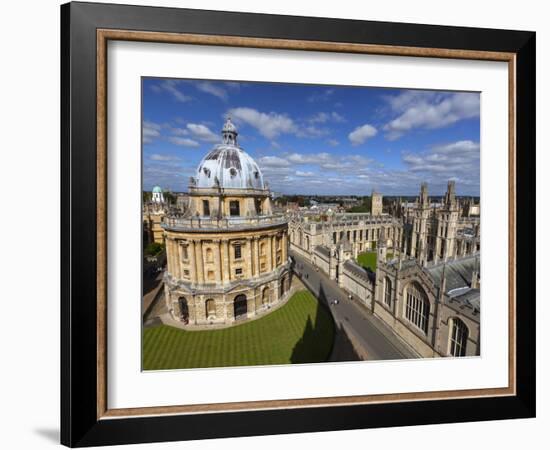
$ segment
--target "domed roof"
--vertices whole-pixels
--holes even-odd
[[[154,193],[162,193],[162,190],[160,186],[155,186],[152,191]]]
[[[223,143],[216,145],[202,160],[198,167],[195,182],[195,186],[199,188],[212,188],[216,187],[234,189],[265,189],[263,176],[258,166],[251,156],[249,155],[237,145],[236,138],[238,133],[235,127],[228,118],[222,129]]]

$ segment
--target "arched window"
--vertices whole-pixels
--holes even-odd
[[[266,244],[265,242],[261,242],[260,247],[260,254],[263,255],[261,256],[266,255]]]
[[[178,305],[180,310],[180,316],[182,320],[184,323],[188,323],[189,316],[188,305],[187,301],[185,297],[179,297],[178,301]]]
[[[269,289],[270,288],[266,287],[262,290],[262,305],[265,306],[269,304]]]
[[[213,299],[207,299],[205,303],[206,318],[215,317],[216,315],[216,309],[215,300]]]
[[[281,280],[280,287],[280,293],[279,297],[281,298],[284,296],[286,289],[286,284],[287,280],[285,275]]]
[[[384,286],[384,302],[387,306],[391,306],[391,301],[392,285],[391,281],[389,277],[385,277]]]
[[[246,318],[247,316],[247,300],[246,295],[242,294],[235,296],[234,303],[234,316],[235,320],[237,320],[241,318]]]
[[[430,304],[427,296],[421,286],[414,282],[406,288],[406,308],[405,315],[406,319],[426,334],[427,334],[428,328],[430,308]]]
[[[462,320],[458,318],[454,318],[450,319],[451,322],[449,338],[449,355],[457,357],[465,356],[466,352],[467,342],[469,333],[468,328]]]

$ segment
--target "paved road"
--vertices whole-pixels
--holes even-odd
[[[300,256],[292,252],[291,253],[296,262],[295,271],[302,280],[318,297],[321,301],[328,301],[336,324],[352,330],[354,335],[366,352],[369,360],[385,360],[411,358],[418,357],[382,322],[367,311],[364,307],[360,306],[353,300],[349,300],[345,291],[339,287],[335,281],[331,280],[321,270],[317,271],[315,267]],[[331,303],[334,299],[340,300],[336,306]]]

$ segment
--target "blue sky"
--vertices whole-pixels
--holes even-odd
[[[288,194],[370,195],[373,188],[386,195],[416,195],[422,181],[428,182],[430,194],[437,195],[444,193],[448,179],[455,179],[458,195],[479,195],[480,120],[479,93],[472,93],[292,84],[143,78],[143,188],[148,191],[155,185],[175,191],[186,191],[189,180],[204,155],[221,139],[220,130],[226,117],[230,116],[239,131],[238,144],[256,160],[273,191]]]

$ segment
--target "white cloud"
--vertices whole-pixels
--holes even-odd
[[[193,139],[180,137],[178,136],[172,136],[167,139],[171,142],[176,145],[190,147],[198,147],[199,143]]]
[[[150,157],[151,160],[158,161],[176,161],[181,159],[175,156],[158,154],[152,154]]]
[[[228,97],[227,91],[218,83],[214,83],[206,81],[198,83],[195,85],[197,89],[203,92],[208,93],[215,96],[224,101],[226,101]]]
[[[287,156],[288,161],[295,164],[319,164],[325,162],[332,161],[333,159],[329,153],[323,152],[316,154],[305,154],[293,153]]]
[[[350,142],[355,146],[362,144],[369,138],[374,137],[377,133],[377,129],[373,126],[369,124],[365,124],[359,127],[358,127],[348,135]]]
[[[333,89],[325,89],[325,90],[318,92],[317,92],[313,94],[307,98],[307,101],[312,102],[326,101],[332,98],[333,93],[334,94],[335,90]]]
[[[182,91],[180,90],[179,86],[181,83],[177,80],[164,80],[158,85],[152,86],[152,90],[157,93],[166,92],[170,94],[176,101],[181,102],[185,102],[189,101],[193,98],[187,95]]]
[[[315,176],[315,173],[310,171],[301,171],[297,170],[295,173],[296,176],[303,177],[311,177]]]
[[[335,139],[329,139],[328,138],[327,143],[330,145],[334,147],[334,146],[338,146],[339,145],[339,141]]]
[[[342,123],[346,121],[344,117],[338,113],[333,111],[329,113],[325,112],[320,112],[310,117],[307,121],[312,124],[319,123],[325,123],[329,122]]]
[[[240,107],[231,109],[227,114],[238,121],[241,121],[256,128],[261,135],[271,140],[284,133],[294,133],[298,130],[292,119],[285,115],[272,112],[268,113],[264,113],[248,107]]]
[[[192,136],[194,138],[202,141],[214,143],[220,142],[221,138],[217,134],[210,130],[206,125],[200,124],[188,123],[186,127]]]
[[[159,124],[147,121],[144,121],[142,129],[143,143],[147,144],[151,143],[155,138],[160,137],[161,133],[161,125]]]
[[[427,151],[419,153],[404,152],[402,158],[409,171],[413,173],[423,174],[424,177],[435,181],[453,179],[458,179],[469,184],[479,184],[480,158],[480,144],[469,140],[464,140],[442,145],[436,146]]]
[[[393,111],[399,114],[396,118],[387,123],[384,127],[388,139],[393,140],[399,138],[405,133],[415,128],[435,129],[450,125],[460,120],[478,117],[480,112],[480,104],[479,93],[455,93],[450,95],[436,92],[407,91],[397,96],[386,98]]]
[[[319,128],[313,125],[308,125],[297,129],[296,134],[298,137],[313,138],[319,138],[328,135],[330,132],[327,128]]]
[[[259,162],[260,167],[264,168],[265,167],[288,167],[291,165],[289,161],[283,158],[281,158],[277,156],[265,156],[258,159],[258,164]]]

